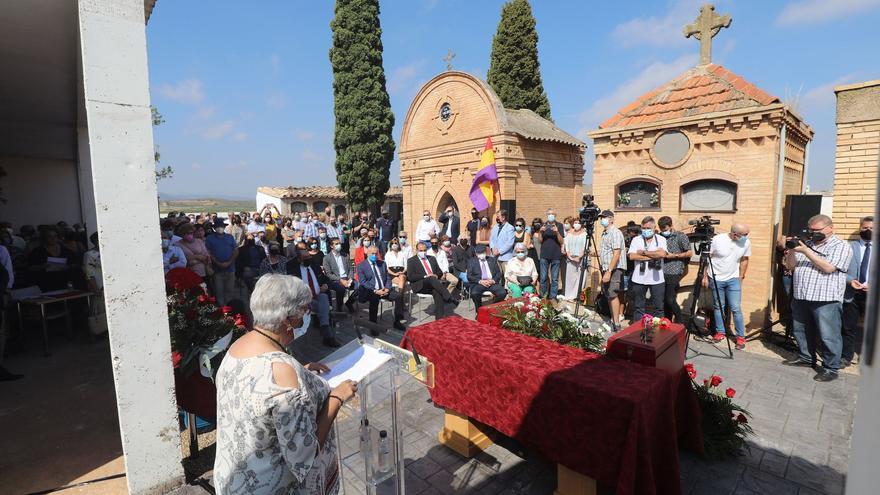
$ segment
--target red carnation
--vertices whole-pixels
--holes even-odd
[[[704,386],[708,387],[709,385],[709,380],[707,379],[705,379],[703,380]]]
[[[190,269],[184,268],[175,268],[166,273],[165,277],[166,285],[176,290],[187,290],[199,286],[202,282],[202,278]]]
[[[223,306],[221,309],[222,313],[226,315],[230,314],[233,310],[233,308],[232,307],[227,305],[228,306]]]
[[[739,423],[747,423],[747,419],[745,415],[741,413],[736,417],[736,422]]]
[[[197,301],[201,304],[203,304],[207,302],[208,300],[208,296],[204,294],[200,294],[202,295],[197,296]]]
[[[239,314],[236,314],[234,318],[234,324],[239,327],[246,327],[247,323],[243,315]]]
[[[659,327],[663,329],[669,328],[670,324],[671,326],[671,321],[667,318],[663,317],[665,318],[661,318],[660,322]]]
[[[735,397],[736,393],[735,389],[731,388],[727,388],[725,393],[727,397],[732,399],[733,398]]]
[[[182,356],[179,352],[173,351],[172,354],[172,363],[174,368],[178,367],[181,360],[182,360]]]
[[[693,364],[691,363],[685,363],[685,368],[691,380],[696,379],[697,373]]]
[[[712,387],[716,387],[721,384],[723,380],[720,376],[714,375],[711,378],[711,385]]]

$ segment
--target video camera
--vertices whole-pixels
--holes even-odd
[[[786,239],[785,245],[786,249],[793,249],[799,245],[799,241],[808,246],[809,247],[813,247],[813,233],[808,229],[804,229],[799,232],[789,235]]]
[[[593,226],[602,210],[594,203],[594,195],[584,195],[582,199],[582,206],[579,210],[579,218],[582,225],[589,226]]]
[[[710,215],[706,215],[689,221],[688,224],[694,227],[693,232],[690,237],[700,240],[708,240],[715,236],[715,230],[714,225],[720,224],[720,220],[716,219],[712,219]]]

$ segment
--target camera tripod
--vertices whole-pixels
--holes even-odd
[[[583,291],[584,281],[585,274],[590,266],[590,251],[591,245],[598,260],[599,255],[594,238],[594,230],[595,220],[584,225],[587,233],[586,245],[584,250],[584,254],[580,262],[580,270],[574,317],[577,318],[579,314],[579,309],[581,305],[581,295]],[[605,276],[601,269],[601,262],[599,265],[600,277]],[[587,301],[584,301],[584,307],[588,306]]]
[[[702,334],[696,325],[695,318],[699,304],[699,298],[702,288],[702,281],[707,269],[709,270],[711,283],[713,291],[713,296],[718,303],[722,318],[722,324],[725,331],[725,337],[727,343],[729,358],[733,360],[733,354],[730,339],[726,337],[729,329],[726,304],[722,304],[719,291],[715,277],[715,271],[710,257],[711,241],[707,240],[702,240],[699,245],[700,256],[699,267],[696,276],[689,313],[690,318],[688,324],[689,329],[688,334],[688,344],[687,346],[690,350],[690,342],[692,337],[696,334]],[[702,354],[694,348],[695,356]]]

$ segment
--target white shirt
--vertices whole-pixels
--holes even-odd
[[[441,250],[435,253],[432,249],[427,251],[428,256],[433,256],[437,261],[438,265],[443,273],[449,273],[449,266],[448,259],[445,252]]]
[[[404,255],[405,259],[409,259],[410,258],[415,254],[411,246],[401,244],[401,250],[400,252]]]
[[[751,255],[751,244],[749,238],[743,243],[733,241],[728,233],[722,233],[713,237],[710,250],[712,266],[716,281],[726,281],[739,277],[740,260]],[[707,274],[712,277],[712,270]]]
[[[433,219],[425,221],[423,217],[418,223],[416,231],[416,240],[420,241],[425,241],[430,240],[431,236],[439,234],[441,232],[439,224]]]
[[[385,261],[388,267],[405,267],[409,256],[405,255],[403,251],[399,251],[387,250],[385,257]]]
[[[103,281],[100,251],[93,249],[84,253],[83,260],[83,268],[86,279],[94,279],[97,289],[103,289]]]
[[[634,265],[634,270],[631,278],[632,282],[643,285],[655,285],[666,282],[662,270],[663,261],[658,259],[659,263],[659,268],[652,268],[648,266],[648,261],[633,261]],[[652,251],[659,249],[667,249],[666,239],[662,236],[655,234],[652,238],[646,241],[641,235],[632,240],[628,253],[636,253],[641,250]]]
[[[251,234],[255,234],[259,232],[265,232],[266,230],[265,224],[261,223],[252,222],[247,225],[247,233]]]
[[[185,268],[187,264],[187,260],[185,254],[179,246],[173,244],[167,249],[169,250],[163,252],[163,261],[165,273],[175,268]],[[171,262],[171,258],[177,256],[177,261],[173,263]]]
[[[338,267],[340,275],[340,278],[348,278],[347,271],[344,261],[344,257],[337,253],[338,252],[333,251],[331,255],[336,263]]]

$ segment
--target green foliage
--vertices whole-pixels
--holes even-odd
[[[590,320],[586,313],[578,318],[553,306],[549,301],[541,299],[534,295],[529,297],[524,301],[518,301],[499,310],[496,315],[502,320],[502,326],[509,330],[538,338],[551,340],[560,344],[598,353],[604,353],[607,338],[611,334],[601,323]]]
[[[700,384],[696,381],[697,373],[692,364],[688,363],[685,366],[691,379],[701,409],[704,455],[708,460],[718,461],[739,456],[750,449],[746,437],[753,434],[753,430],[747,421],[751,414],[740,406],[733,402],[736,392],[732,387],[722,393],[719,385],[724,381],[720,376],[714,375],[706,379]]]
[[[512,0],[503,6],[501,17],[493,42],[487,81],[497,94],[506,108],[515,109],[530,109],[547,120],[552,120],[550,106],[542,81],[538,56],[536,23],[528,0]]]
[[[154,149],[154,158],[157,167],[156,172],[156,180],[158,181],[164,179],[171,178],[174,173],[172,166],[160,166],[159,164],[161,156],[157,145]],[[157,107],[150,105],[151,112],[152,124],[155,127],[165,123],[164,117],[158,111]]]
[[[385,194],[390,187],[389,176],[395,148],[392,132],[394,124],[382,61],[382,47],[378,0],[337,0],[331,28],[333,32],[332,45],[329,54],[334,76],[335,145],[337,181],[354,210],[375,209],[384,202]]]

